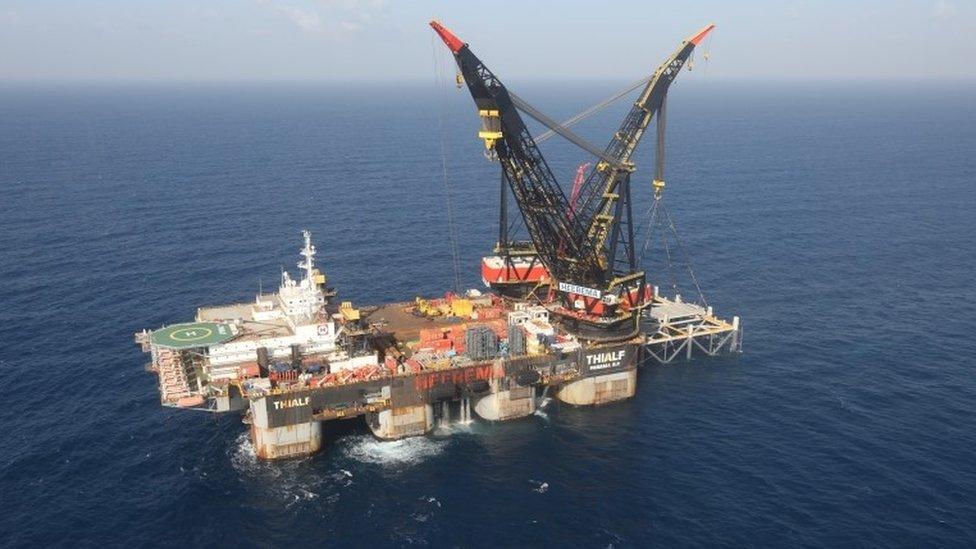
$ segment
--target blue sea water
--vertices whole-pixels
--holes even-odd
[[[0,98],[0,545],[465,546],[973,546],[976,542],[976,160],[976,86],[962,83],[727,83],[703,78],[675,86],[669,104],[667,201],[708,299],[720,314],[744,318],[744,354],[642,369],[636,399],[591,410],[551,403],[537,416],[511,423],[458,426],[425,438],[379,443],[355,420],[329,430],[325,450],[312,458],[282,463],[258,462],[238,418],[162,409],[132,332],[192,318],[197,306],[250,299],[259,286],[274,287],[281,267],[293,268],[302,227],[313,230],[325,269],[343,297],[365,305],[443,292],[453,281],[446,194],[450,194],[464,287],[478,285],[478,259],[494,240],[498,172],[482,158],[469,96],[433,86],[257,84],[3,85]],[[615,84],[526,83],[519,94],[556,116],[568,116],[614,91]],[[569,182],[580,153],[555,141],[545,145],[558,176]],[[580,133],[603,144],[621,114],[619,107],[581,126]],[[640,213],[648,205],[651,153],[644,147],[635,183]]]

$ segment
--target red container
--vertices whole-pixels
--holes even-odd
[[[312,382],[315,386],[320,387],[327,385],[335,384],[337,377],[337,375],[333,373],[328,373],[330,374],[326,374],[320,378],[314,379]]]
[[[259,365],[255,362],[251,362],[240,365],[239,370],[239,377],[243,379],[249,378],[258,377],[260,373]]]
[[[426,343],[439,340],[444,339],[445,333],[442,329],[436,328],[429,329],[420,329],[420,340],[422,344],[426,344]]]
[[[449,350],[452,348],[453,341],[450,339],[443,339],[432,342],[434,347],[435,351],[439,351],[441,352]]]
[[[269,372],[269,379],[273,381],[282,381],[293,380],[297,379],[298,375],[298,371],[290,370],[292,371],[278,372]]]
[[[478,320],[489,320],[499,318],[501,315],[501,310],[496,307],[488,307],[484,308],[478,309]]]

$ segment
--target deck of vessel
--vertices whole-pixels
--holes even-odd
[[[293,335],[293,331],[285,319],[272,319],[264,321],[258,321],[254,319],[254,308],[256,304],[270,304],[274,299],[274,295],[262,294],[257,296],[256,302],[238,303],[208,307],[202,307],[197,310],[197,320],[201,322],[214,322],[239,323],[244,329],[236,335],[235,340],[253,338],[282,337]]]
[[[418,316],[413,313],[415,305],[411,302],[402,302],[382,305],[372,308],[363,308],[363,317],[365,321],[382,331],[394,334],[397,340],[403,342],[409,342],[419,339],[420,331],[424,329],[444,327],[464,323],[466,320],[456,317],[445,316],[437,317],[426,317]]]

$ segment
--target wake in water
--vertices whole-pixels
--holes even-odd
[[[395,441],[381,441],[370,435],[358,435],[344,438],[340,443],[342,453],[346,456],[360,462],[383,465],[415,465],[440,454],[447,445],[447,441],[441,440],[435,440],[428,437],[412,437]]]
[[[433,434],[436,438],[447,437],[460,433],[474,433],[474,423],[472,422],[467,423],[455,422],[448,424],[440,424],[434,429]]]
[[[449,434],[459,431],[465,431],[470,432],[470,427],[474,422],[470,399],[465,399],[458,402],[458,408],[456,417],[452,417],[452,403],[447,400],[436,405],[436,409],[441,412],[436,424],[436,430],[437,434]]]
[[[545,481],[540,481],[532,479],[529,479],[529,483],[534,485],[532,491],[538,493],[543,494],[547,492],[549,488],[549,483]]]
[[[257,458],[249,433],[245,432],[238,436],[229,452],[231,462],[245,482],[264,490],[272,498],[281,502],[286,509],[314,501],[325,495],[325,500],[330,503],[335,503],[338,498],[338,489],[352,487],[354,475],[348,470],[340,469],[324,476],[317,474],[315,470],[309,467],[310,458],[293,459],[282,461],[262,461]]]
[[[546,386],[543,391],[540,397],[538,397],[536,404],[536,408],[534,415],[542,418],[548,421],[549,417],[548,414],[543,410],[552,402],[552,398],[548,396],[549,386]]]

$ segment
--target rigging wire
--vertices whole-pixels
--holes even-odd
[[[680,293],[680,285],[675,272],[676,258],[688,273],[697,295],[703,306],[707,307],[708,303],[701,288],[699,281],[693,270],[689,257],[678,235],[677,228],[669,211],[663,203],[663,199],[657,198],[644,216],[648,219],[644,242],[642,246],[638,261],[639,264],[644,264],[650,244],[654,237],[656,232],[660,232],[667,270],[672,284],[672,291],[676,294]],[[674,242],[673,251],[670,242],[672,238]],[[642,226],[638,231],[644,230]]]
[[[649,82],[654,76],[650,75],[637,82],[633,83],[632,85],[595,105],[560,123],[563,127],[569,127],[598,113],[623,97]],[[555,135],[554,130],[549,130],[533,138],[537,144],[546,141]]]
[[[447,87],[443,69],[441,65],[442,59],[437,56],[436,40],[431,36],[431,47],[435,78],[435,86],[440,90],[441,98],[438,120],[439,124],[439,142],[441,161],[441,173],[445,196],[447,221],[452,257],[453,279],[455,293],[460,293],[460,262],[457,232],[454,216],[451,190],[447,167],[445,113],[447,102]]]
[[[664,208],[664,212],[667,218],[670,231],[674,238],[675,244],[693,283],[700,299],[707,308],[708,304],[697,278],[691,266],[688,254],[685,251],[678,236],[677,229],[667,208]]]
[[[680,295],[680,289],[675,270],[673,267],[673,262],[670,247],[668,243],[668,236],[665,231],[661,231],[661,235],[667,261],[668,269],[668,273],[671,279],[672,285],[672,291],[675,296]]]
[[[703,57],[704,62],[705,66],[703,70],[703,74],[707,75],[711,53],[711,49],[713,37],[715,33],[713,32],[708,35],[706,39],[705,50]]]
[[[638,263],[643,263],[647,251],[651,240],[653,228],[657,220],[657,210],[659,201],[655,200],[645,213],[643,218],[648,220],[647,222],[648,226],[646,232],[645,239],[638,257]],[[639,226],[636,232],[643,232],[644,228],[643,226]]]

